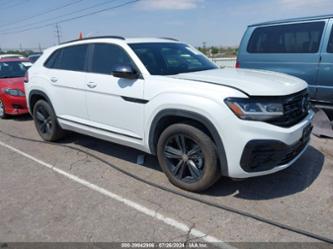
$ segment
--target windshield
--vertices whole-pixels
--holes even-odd
[[[139,43],[137,44],[131,44],[129,45],[134,51],[146,67],[150,74],[155,75],[172,75],[191,72],[201,71],[213,69],[217,69],[218,67],[200,52],[190,46],[185,44],[173,43]]]
[[[15,62],[0,62],[0,78],[13,78],[24,77],[25,74],[28,69],[31,65],[31,63],[29,62],[13,61]]]

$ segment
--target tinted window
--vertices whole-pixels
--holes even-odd
[[[95,44],[94,47],[94,51],[92,60],[91,71],[95,73],[107,74],[111,75],[114,70],[117,66],[134,66],[130,58],[126,52],[120,47],[116,45],[108,44]]]
[[[312,23],[295,24],[285,25],[281,25],[268,27],[256,28],[250,40],[247,50],[251,53],[314,53],[318,52],[324,27],[326,22],[314,22]]]
[[[88,45],[79,45],[77,46],[68,47],[63,49],[62,50],[61,62],[60,65],[55,65],[62,69],[74,71],[84,71]]]
[[[67,48],[60,49],[53,53],[46,63],[45,66],[49,68],[61,69],[65,70],[74,71],[84,71],[87,53],[87,51],[88,45],[76,45],[78,46],[65,47]]]
[[[329,53],[333,53],[333,27],[331,33],[329,40],[327,51]]]
[[[61,50],[58,50],[54,52],[48,59],[44,65],[46,66],[44,67],[50,68],[54,68],[55,66],[56,61],[58,61],[57,65],[58,64],[60,64],[60,58]]]
[[[140,43],[138,44],[131,44],[130,46],[134,51],[146,67],[149,72],[153,75],[173,75],[181,73],[193,72],[213,69],[217,69],[217,66],[201,53],[193,48],[185,44],[173,43]]]

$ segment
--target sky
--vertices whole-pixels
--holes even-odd
[[[196,46],[201,46],[204,42],[209,46],[238,46],[245,30],[248,25],[259,22],[289,18],[327,14],[333,14],[333,0],[141,0],[128,4],[127,3],[135,0],[59,0],[55,1],[43,0],[0,0],[0,48],[5,49],[36,49],[40,47],[45,48],[57,44],[56,23],[58,23],[62,42],[78,38],[81,31],[86,36],[118,35],[128,37],[173,37]],[[76,19],[76,17],[100,11],[104,9],[109,9],[95,14]],[[112,9],[123,4],[128,5]]]

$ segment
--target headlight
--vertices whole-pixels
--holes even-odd
[[[18,89],[10,89],[8,88],[4,90],[5,93],[12,96],[18,96],[22,97],[25,96],[25,93],[22,91]]]
[[[235,115],[241,119],[247,120],[262,121],[266,121],[277,118],[283,115],[284,111],[283,104],[275,102],[267,101],[268,102],[248,99],[238,98],[229,98],[224,101],[228,106],[234,113]]]

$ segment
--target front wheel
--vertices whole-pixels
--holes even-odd
[[[59,125],[57,121],[56,115],[53,109],[49,103],[44,100],[40,100],[34,105],[33,110],[33,117],[35,124],[37,130],[42,139],[46,141],[52,142],[56,141],[60,139],[64,136],[64,131]]]
[[[3,102],[0,98],[0,119],[5,119],[7,116],[5,112],[5,107]]]
[[[183,189],[195,192],[204,191],[214,184],[221,176],[219,169],[218,171],[216,148],[211,138],[206,134],[200,130],[192,126],[185,124],[176,124],[167,128],[160,136],[157,147],[157,156],[161,167],[169,179],[171,183]]]

